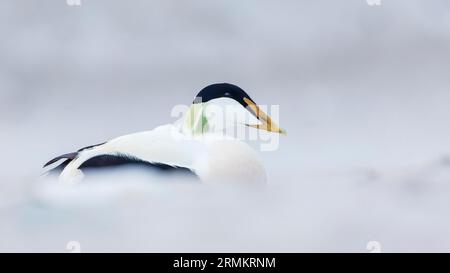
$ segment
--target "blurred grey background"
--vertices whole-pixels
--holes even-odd
[[[64,252],[67,241],[78,240],[84,251],[366,251],[367,241],[379,241],[383,251],[450,251],[450,222],[447,217],[450,206],[450,76],[450,2],[443,0],[382,0],[381,6],[369,6],[365,0],[273,1],[183,1],[161,0],[154,1],[82,0],[82,6],[68,6],[64,0],[6,0],[0,2],[0,112],[0,251],[41,251]],[[233,192],[217,189],[174,187],[163,188],[135,198],[124,197],[98,205],[83,206],[89,198],[96,200],[98,196],[76,194],[71,204],[36,194],[41,166],[53,156],[128,133],[146,130],[174,120],[169,113],[175,104],[188,104],[202,87],[214,82],[229,82],[242,86],[259,104],[280,104],[280,125],[288,131],[277,151],[260,153],[268,171],[269,185],[263,192]]]

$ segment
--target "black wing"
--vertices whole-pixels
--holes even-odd
[[[59,166],[64,164],[64,166],[68,164],[68,163],[76,158],[80,152],[89,149],[91,149],[98,146],[105,144],[106,142],[103,143],[94,145],[91,145],[80,149],[76,152],[65,154],[59,156],[54,158],[48,162],[43,166],[44,168],[62,159],[68,159],[65,161],[61,164]]]
[[[84,171],[94,170],[124,166],[129,166],[148,169],[159,173],[172,174],[184,174],[197,176],[191,169],[182,167],[169,165],[155,162],[148,162],[131,156],[120,154],[115,155],[102,155],[96,156],[84,162],[79,168]],[[46,167],[62,159],[67,159],[47,173],[51,174],[58,174],[73,160],[77,158],[80,152],[96,147],[103,144],[99,144],[86,147],[77,152],[61,155],[51,160],[43,166]]]

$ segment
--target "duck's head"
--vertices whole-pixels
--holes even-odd
[[[210,85],[202,89],[196,96],[191,106],[186,114],[183,126],[183,130],[194,134],[200,134],[210,132],[216,132],[224,130],[228,128],[239,126],[246,126],[255,128],[261,130],[282,134],[287,133],[277,125],[254,101],[243,89],[235,85],[227,83],[219,83]]]

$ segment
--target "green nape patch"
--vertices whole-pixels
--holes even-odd
[[[210,128],[209,123],[207,118],[204,114],[204,110],[202,106],[202,105],[195,104],[191,106],[186,115],[186,117],[185,124],[190,131],[194,134],[202,134],[208,132]]]
[[[201,121],[201,127],[202,133],[205,132],[207,132],[209,129],[208,119],[202,114]]]

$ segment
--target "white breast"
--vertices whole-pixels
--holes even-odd
[[[243,142],[235,139],[219,137],[211,135],[204,137],[203,142],[205,146],[204,152],[198,155],[193,167],[203,182],[208,183],[239,184],[259,184],[266,183],[267,179],[265,170],[255,151],[250,146]]]

